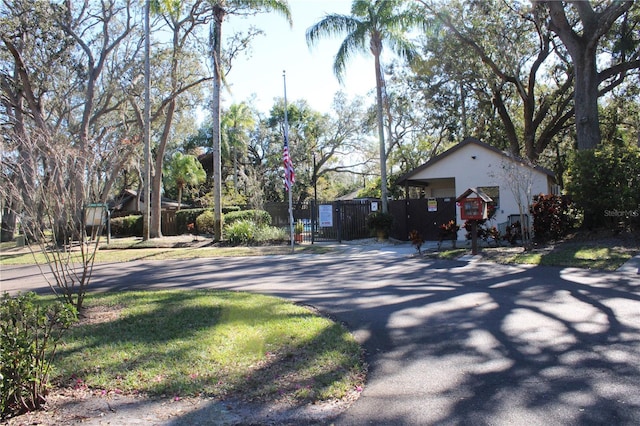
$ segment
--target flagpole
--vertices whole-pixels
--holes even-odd
[[[290,231],[290,238],[291,248],[292,254],[294,251],[294,225],[293,220],[292,197],[292,185],[290,182],[288,190],[289,215]],[[283,70],[284,97],[284,134],[285,140],[288,144],[288,115],[287,106],[286,83],[286,72],[287,71]]]

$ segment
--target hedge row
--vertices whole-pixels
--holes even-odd
[[[246,210],[240,211],[230,212],[224,215],[224,219],[225,225],[229,226],[236,222],[241,221],[250,221],[254,223],[258,226],[269,226],[272,220],[271,216],[267,211],[261,210]]]
[[[213,209],[198,208],[181,210],[176,212],[176,225],[178,235],[190,233],[195,233],[200,234],[211,233],[213,228]],[[254,222],[257,226],[267,226],[271,224],[271,217],[268,212],[260,210],[251,210],[239,211],[239,207],[234,206],[223,209],[223,225],[229,225],[239,221],[246,220]],[[128,215],[130,216],[116,217],[111,219],[111,231],[112,235],[122,237],[135,236],[142,237],[143,230],[142,215]]]
[[[118,217],[110,219],[111,231],[112,235],[122,237],[127,237],[131,236],[142,237],[143,231],[143,219],[141,215],[130,215],[128,216]]]

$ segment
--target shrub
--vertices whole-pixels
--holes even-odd
[[[222,212],[224,214],[226,214],[230,212],[240,211],[242,210],[240,206],[236,205],[233,205],[229,206],[223,207]]]
[[[143,219],[141,215],[128,215],[130,216],[117,217],[110,220],[111,231],[112,235],[122,237],[133,236],[142,237],[143,231]]]
[[[224,219],[226,225],[231,225],[237,221],[251,221],[257,226],[266,226],[270,225],[272,220],[271,215],[267,211],[261,210],[245,210],[243,211],[235,211],[225,214]]]
[[[37,300],[35,293],[28,293],[14,297],[4,293],[0,302],[0,410],[2,418],[37,409],[45,402],[48,391],[48,379],[51,363],[57,345],[63,333],[78,317],[72,305],[57,301],[46,306]]]
[[[441,239],[448,237],[455,239],[457,239],[457,233],[461,227],[456,223],[456,221],[452,219],[449,222],[441,224],[439,227],[439,231]]]
[[[623,145],[619,143],[609,143],[592,150],[579,151],[571,158],[568,169],[566,189],[578,207],[584,210],[584,224],[587,228],[606,227],[617,229],[621,227],[633,225],[638,226],[640,219],[640,158],[640,148]]]
[[[545,195],[541,194],[534,197],[534,201],[530,209],[533,216],[533,227],[535,238],[538,242],[543,242],[551,240],[557,240],[563,237],[573,228],[576,221],[574,212],[575,210],[572,204],[567,197],[556,195]]]
[[[516,245],[518,240],[522,241],[522,229],[520,220],[513,223],[507,226],[505,230],[505,234],[500,237],[512,245]]]
[[[459,232],[460,227],[453,218],[446,223],[439,225],[439,238],[438,247],[439,249],[442,243],[445,239],[450,239],[454,248],[456,247],[457,236],[458,230]]]
[[[367,216],[366,222],[368,229],[376,233],[384,233],[386,236],[393,226],[394,218],[390,213],[377,212],[373,212]]]
[[[287,231],[281,228],[270,226],[262,227],[256,229],[255,240],[259,242],[272,242],[276,243],[283,242],[289,240],[289,235]]]
[[[247,244],[256,240],[256,234],[258,228],[254,222],[249,220],[239,220],[227,225],[225,228],[225,234],[228,240],[233,244]]]
[[[488,222],[488,219],[481,220],[466,220],[463,226],[467,232],[465,236],[467,240],[471,240],[473,237],[472,231],[474,221],[476,224],[476,234],[477,238],[487,241],[492,240],[498,245],[501,237],[499,232],[495,226],[491,226]]]
[[[213,209],[198,208],[196,209],[188,209],[180,210],[176,212],[176,222],[177,234],[180,235],[191,232],[188,228],[188,224],[196,224],[197,217],[207,211],[213,212]],[[199,229],[195,229],[196,232],[204,232]]]
[[[199,234],[207,233],[214,234],[215,216],[213,211],[208,210],[205,211],[197,217],[195,222],[196,232]]]

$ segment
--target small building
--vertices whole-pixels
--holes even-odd
[[[139,197],[136,191],[129,189],[124,189],[110,204],[110,209],[118,216],[129,214],[139,214],[141,207],[144,202],[142,194]],[[180,209],[191,208],[190,204],[178,203],[177,201],[162,197],[161,200],[161,211],[176,211]]]
[[[137,191],[129,189],[125,189],[113,200],[109,204],[109,209],[111,212],[111,217],[115,217],[131,215],[139,215],[144,202],[142,194],[138,195]],[[163,197],[161,199],[161,231],[164,236],[177,235],[176,212],[181,209],[191,208],[192,206]]]
[[[514,192],[518,193],[518,184],[521,188],[523,203],[531,203],[533,199],[528,199],[524,194],[528,193],[532,197],[539,194],[558,193],[554,173],[542,167],[530,165],[526,161],[510,155],[475,138],[470,137],[407,173],[398,180],[398,184],[404,186],[407,194],[419,194],[414,198],[423,198],[435,200],[443,199],[449,202],[456,199],[469,188],[476,188],[486,194],[492,199],[496,210],[494,218],[495,225],[513,222],[519,217],[519,206]],[[460,209],[455,209],[455,220],[462,227],[457,236],[459,240],[464,239],[466,233],[462,226],[464,222],[461,217]]]

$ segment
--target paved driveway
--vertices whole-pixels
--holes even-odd
[[[391,252],[369,251],[342,255],[304,255],[255,258],[227,258],[158,262],[135,262],[113,265],[96,265],[92,287],[97,290],[145,288],[213,288],[249,291],[277,295],[312,305],[346,323],[366,349],[370,367],[368,381],[359,400],[335,422],[339,425],[383,424],[389,425],[460,424],[486,425],[545,424],[638,424],[640,420],[640,277],[635,274],[589,272],[585,270],[425,260]],[[44,288],[32,268],[5,268],[2,272],[3,291],[19,287]]]

